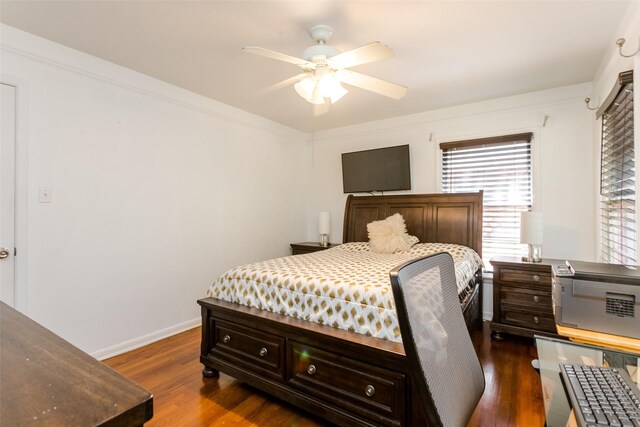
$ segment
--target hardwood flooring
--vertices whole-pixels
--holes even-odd
[[[108,365],[150,390],[154,396],[154,416],[147,426],[291,426],[302,427],[327,425],[323,421],[237,381],[223,373],[217,378],[206,379],[201,376],[202,366],[199,362],[200,328],[196,328],[105,361]],[[510,336],[502,341],[493,341],[486,321],[483,330],[473,332],[472,338],[484,368],[486,383],[485,392],[468,426],[544,426],[544,410],[539,376],[531,366],[530,361],[536,357],[535,347],[532,340]]]

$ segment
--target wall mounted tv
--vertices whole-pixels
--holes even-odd
[[[351,193],[400,190],[411,190],[409,145],[396,146],[348,153],[342,153],[342,168],[344,193]]]

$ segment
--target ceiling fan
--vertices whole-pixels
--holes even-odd
[[[393,50],[380,42],[374,42],[352,50],[341,53],[338,49],[325,43],[331,38],[333,30],[329,25],[316,25],[310,29],[311,37],[318,43],[304,50],[301,58],[259,47],[244,47],[242,51],[294,64],[300,67],[303,72],[260,91],[254,96],[261,96],[293,84],[297,93],[306,100],[316,106],[315,114],[321,114],[328,111],[329,106],[337,101],[348,92],[341,83],[360,88],[395,99],[401,99],[407,92],[407,88],[399,85],[349,70],[346,68],[388,58],[394,55]]]

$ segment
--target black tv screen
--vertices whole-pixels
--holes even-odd
[[[372,192],[376,191],[411,190],[409,145],[403,145],[341,154],[342,155],[343,193]]]

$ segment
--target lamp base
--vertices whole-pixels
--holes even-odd
[[[542,247],[539,245],[528,244],[528,256],[524,257],[522,257],[522,261],[527,262],[538,263],[542,261]]]
[[[324,247],[329,247],[328,234],[321,234],[321,238],[320,245]]]

